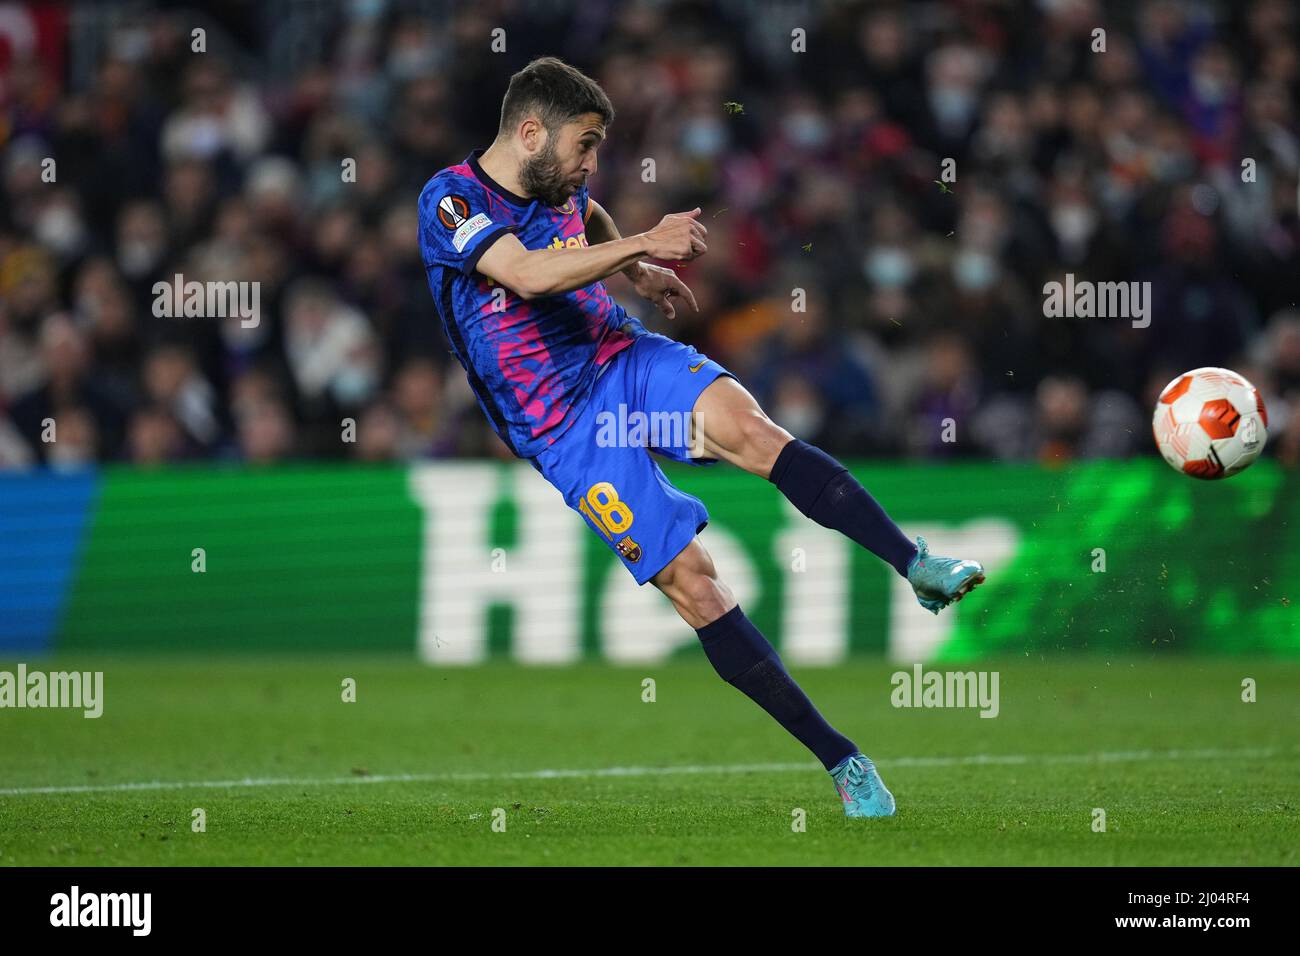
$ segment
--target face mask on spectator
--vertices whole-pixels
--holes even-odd
[[[143,241],[135,240],[124,242],[119,250],[117,259],[119,267],[128,278],[135,279],[149,274],[161,260],[162,248]]]
[[[195,117],[186,127],[186,139],[183,152],[187,155],[202,158],[212,157],[224,147],[225,135],[221,122],[214,116]]]
[[[725,144],[725,134],[719,123],[709,119],[696,119],[688,122],[683,131],[681,143],[684,152],[693,157],[712,158],[721,152]]]
[[[963,250],[954,258],[953,267],[954,280],[960,288],[970,291],[984,291],[993,285],[998,276],[998,264],[994,258],[985,253],[968,250]]]
[[[71,442],[56,442],[51,443],[47,459],[48,466],[54,471],[73,471],[95,464],[95,451],[93,447]]]
[[[1096,225],[1096,215],[1088,206],[1080,204],[1069,204],[1053,207],[1051,214],[1051,224],[1060,241],[1067,245],[1075,245],[1086,241],[1094,232]]]
[[[336,400],[342,404],[349,405],[359,404],[369,398],[375,390],[375,375],[366,367],[349,365],[341,369],[335,376],[331,384],[331,389]]]
[[[908,285],[915,273],[915,267],[911,254],[904,250],[896,247],[877,247],[869,252],[864,263],[866,275],[875,286],[893,288]]]
[[[35,232],[37,239],[60,255],[71,255],[78,251],[84,243],[85,235],[84,225],[73,209],[65,204],[59,204],[45,210],[35,225]]]
[[[975,98],[969,90],[961,87],[938,87],[931,92],[930,102],[936,118],[941,126],[947,128],[959,128],[967,126],[975,108]]]
[[[413,79],[426,74],[435,68],[437,61],[436,51],[431,46],[416,46],[395,51],[388,59],[388,69],[390,76],[399,81]]]
[[[782,124],[785,135],[793,144],[806,149],[817,149],[822,147],[829,141],[830,133],[827,123],[815,112],[799,112],[786,117]]]
[[[1196,97],[1201,103],[1212,106],[1218,106],[1226,100],[1228,93],[1227,84],[1218,77],[1206,72],[1194,72],[1192,78],[1192,84]]]

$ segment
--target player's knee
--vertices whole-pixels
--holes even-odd
[[[756,408],[740,417],[740,428],[743,445],[742,455],[746,470],[766,478],[770,473],[782,448],[791,440],[792,436],[768,417],[761,409]]]
[[[702,560],[687,560],[682,556],[671,564],[653,580],[656,585],[671,600],[681,616],[693,627],[699,628],[721,617],[735,605],[734,597],[728,586],[717,577],[711,562],[706,557]]]
[[[734,597],[729,587],[713,574],[694,572],[683,577],[680,592],[684,609],[691,618],[700,622],[697,626],[702,626],[720,618],[735,605]]]

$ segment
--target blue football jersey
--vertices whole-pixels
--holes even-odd
[[[420,244],[430,286],[447,338],[494,430],[518,457],[531,458],[546,448],[570,427],[587,402],[600,367],[632,343],[645,328],[612,299],[601,280],[563,294],[526,300],[476,271],[476,265],[491,244],[510,232],[529,250],[577,248],[588,245],[584,230],[589,201],[587,185],[558,208],[516,194],[499,185],[478,165],[483,149],[476,149],[461,163],[438,171],[423,188],[419,200]]]

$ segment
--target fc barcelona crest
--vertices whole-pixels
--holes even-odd
[[[630,536],[626,536],[617,543],[616,549],[620,556],[631,563],[638,563],[642,556],[642,548]]]

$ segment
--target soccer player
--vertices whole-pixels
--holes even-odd
[[[596,81],[554,57],[537,58],[512,77],[505,95],[496,140],[430,178],[419,196],[420,242],[431,289],[451,346],[495,432],[516,456],[529,460],[615,553],[639,584],[654,583],[698,635],[704,652],[720,677],[753,699],[819,759],[831,774],[849,817],[892,816],[896,804],[870,759],[826,721],[785,669],[774,648],[747,618],[697,537],[709,518],[702,502],[672,487],[650,451],[675,461],[702,464],[724,460],[772,482],[806,517],[848,536],[908,578],[922,606],[936,613],[985,579],[980,563],[931,556],[922,537],[913,544],[842,463],[773,423],[729,371],[688,346],[648,330],[614,301],[602,280],[620,271],[671,320],[682,301],[697,309],[693,294],[672,270],[643,260],[686,261],[708,252],[699,208],[666,216],[652,230],[625,238],[586,188],[615,109]],[[628,422],[631,411],[664,423],[690,423],[629,441],[609,439],[609,421]]]

